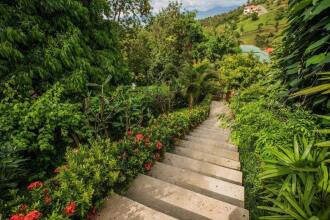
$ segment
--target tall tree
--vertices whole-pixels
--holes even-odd
[[[110,12],[109,16],[113,21],[120,22],[120,21],[127,22],[131,21],[130,22],[138,20],[146,16],[149,16],[151,8],[150,1],[151,0],[109,0],[110,10]]]
[[[91,82],[101,83],[109,75],[113,75],[112,84],[120,83],[126,80],[124,74],[118,74],[121,63],[116,34],[117,30],[116,24],[103,18],[104,13],[109,13],[110,9],[107,0],[94,0],[90,1],[80,0],[59,0],[53,1],[37,0],[1,1],[0,6],[0,58],[0,82],[3,88],[3,83],[7,82],[22,95],[26,97],[33,95],[38,96],[47,90],[53,84],[59,81],[65,85],[68,91],[75,92],[86,91],[86,83]]]

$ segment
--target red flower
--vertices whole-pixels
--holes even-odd
[[[142,141],[144,138],[143,134],[137,134],[136,137],[136,141]]]
[[[49,205],[52,201],[52,197],[48,195],[45,195],[44,199],[44,203],[47,205]]]
[[[163,144],[162,143],[158,141],[156,144],[156,148],[159,150],[161,150],[163,146]]]
[[[42,187],[44,185],[43,182],[39,181],[35,181],[37,182],[34,182],[29,185],[28,185],[27,189],[28,187],[28,190],[32,190]]]
[[[65,207],[65,211],[64,209],[66,215],[69,216],[73,215],[76,210],[77,206],[75,202],[69,202],[69,204]]]
[[[24,218],[24,220],[38,220],[42,215],[42,213],[38,211],[34,210],[35,211],[30,211]]]
[[[20,212],[24,212],[28,207],[28,205],[26,204],[22,204],[19,206],[19,210]]]
[[[130,136],[134,133],[130,130],[128,130],[127,133],[128,136]]]
[[[9,220],[24,220],[24,215],[20,214],[15,214],[11,216]]]
[[[150,171],[152,167],[152,163],[148,162],[144,164],[144,168],[146,171]]]

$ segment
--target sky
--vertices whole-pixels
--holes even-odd
[[[201,17],[205,17],[214,15],[219,13],[226,12],[233,9],[238,6],[243,4],[248,0],[179,0],[179,2],[182,2],[184,8],[188,10],[197,10],[199,13],[199,18]],[[171,0],[152,0],[153,12],[156,13],[162,8],[166,7]]]

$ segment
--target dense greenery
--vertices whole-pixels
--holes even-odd
[[[328,66],[326,60],[327,43],[329,32],[326,31],[326,21],[329,7],[328,1],[290,1],[290,24],[283,42],[283,49],[279,51],[281,68],[274,64],[271,71],[243,89],[239,89],[238,94],[232,99],[231,106],[235,114],[235,120],[233,126],[233,139],[240,146],[241,158],[246,189],[247,206],[250,210],[252,219],[317,219],[324,220],[330,218],[330,200],[329,155],[328,128],[330,121],[327,115],[320,116],[312,114],[312,109],[315,113],[329,114],[326,74]],[[303,95],[313,95],[299,100],[294,100],[291,98]],[[326,56],[321,57],[319,52]]]
[[[121,190],[135,177],[140,173],[150,170],[154,162],[160,160],[163,156],[166,149],[170,151],[175,139],[180,137],[205,119],[208,116],[210,101],[208,97],[202,104],[190,110],[186,109],[180,110],[169,114],[165,114],[151,121],[147,128],[135,127],[128,131],[126,137],[122,140],[116,143],[111,143],[108,141],[94,141],[87,145],[83,145],[76,149],[68,150],[66,154],[66,162],[61,166],[54,170],[55,176],[47,181],[38,184],[34,183],[28,187],[30,192],[23,196],[18,197],[15,201],[17,205],[12,211],[24,214],[29,211],[33,210],[37,210],[50,219],[65,219],[69,217],[87,218],[95,213],[94,208],[98,208],[103,200],[115,190]],[[68,204],[74,204],[75,208],[75,212],[71,214],[66,214],[65,210]],[[20,211],[20,204],[24,204],[28,207],[25,211]]]
[[[291,91],[295,93],[294,96],[311,95],[307,100],[302,100],[310,105],[318,112],[329,112],[330,108],[329,90],[330,88],[329,84],[330,56],[329,52],[330,34],[330,2],[326,0],[318,1],[296,1],[292,0],[290,3],[290,26],[286,33],[283,48],[283,52],[282,64],[284,71],[284,76],[290,86]]]
[[[178,75],[185,63],[193,63],[194,56],[198,48],[199,43],[203,41],[204,37],[201,26],[195,21],[195,13],[191,12],[182,11],[181,5],[177,3],[171,3],[168,7],[164,9],[155,17],[151,21],[146,28],[141,29],[134,38],[129,40],[127,43],[127,56],[129,69],[133,75],[134,81],[140,85],[149,85],[158,82],[164,82],[171,83]]]

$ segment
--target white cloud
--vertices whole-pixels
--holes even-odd
[[[226,7],[237,6],[242,4],[246,2],[246,0],[179,0],[179,2],[182,2],[184,8],[188,10],[197,10],[203,12],[210,10],[217,7]],[[166,7],[171,0],[152,0],[153,11],[156,13],[160,11],[160,9]]]

